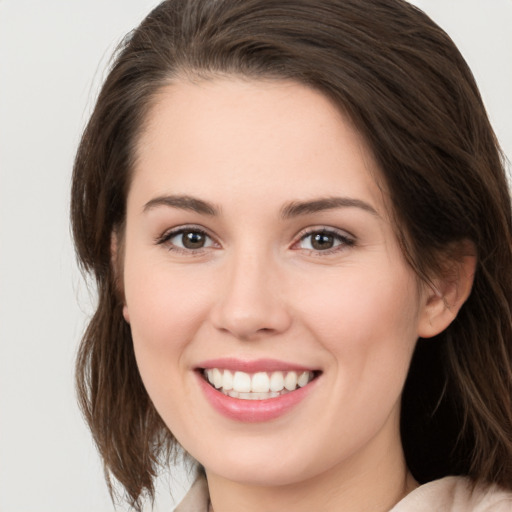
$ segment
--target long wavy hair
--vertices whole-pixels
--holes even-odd
[[[472,74],[451,39],[420,10],[401,0],[168,0],[159,5],[120,45],[80,144],[75,161],[72,187],[71,218],[77,255],[82,268],[96,279],[99,303],[81,342],[76,369],[79,401],[103,459],[109,485],[112,477],[123,485],[130,505],[140,511],[144,497],[153,497],[156,471],[176,452],[177,443],[156,412],[138,374],[130,329],[122,317],[122,302],[111,253],[112,234],[123,230],[136,143],[155,95],[172,81],[233,75],[256,79],[290,79],[322,92],[334,101],[364,136],[379,165],[391,199],[397,237],[409,264],[424,282],[441,271],[455,244],[468,239],[476,248],[478,259],[472,292],[453,323],[434,339],[419,340],[403,392],[401,431],[407,465],[421,483],[446,475],[461,474],[481,482],[495,482],[512,490],[512,327],[511,314],[512,282],[511,207],[503,159]]]

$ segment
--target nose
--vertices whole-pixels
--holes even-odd
[[[246,255],[240,255],[232,259],[226,266],[220,288],[218,297],[212,311],[212,321],[216,329],[229,333],[240,340],[253,340],[285,332],[290,327],[292,318],[283,294],[283,281],[278,268],[268,258],[260,257],[254,254]]]

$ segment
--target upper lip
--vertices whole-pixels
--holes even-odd
[[[248,373],[283,371],[298,371],[302,372],[307,371],[316,371],[317,369],[299,364],[273,359],[266,359],[245,360],[231,357],[229,358],[221,358],[205,360],[197,364],[197,369],[208,369],[215,368],[236,371],[240,371]]]

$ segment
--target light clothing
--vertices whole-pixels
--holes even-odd
[[[199,476],[195,481],[186,495],[179,505],[174,510],[174,512],[208,512],[209,502],[209,493],[206,478],[203,476]]]
[[[512,492],[503,490],[495,486],[477,486],[474,490],[468,478],[452,476],[433,481],[420,486],[410,493],[392,508],[390,512],[508,512],[512,512]]]
[[[495,486],[477,486],[474,490],[469,480],[463,477],[446,477],[420,486],[409,494],[393,507],[389,512],[512,512],[512,492],[505,491]],[[207,483],[205,477],[200,477],[195,481],[190,490],[174,512],[208,512],[209,498]],[[242,511],[220,511],[224,512],[244,512]]]

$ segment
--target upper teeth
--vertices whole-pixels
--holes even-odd
[[[309,383],[313,377],[313,372],[308,371],[300,372],[293,371],[259,372],[252,374],[240,371],[232,371],[223,369],[213,368],[205,370],[205,374],[209,382],[215,387],[224,392],[233,391],[236,393],[277,393],[273,396],[277,396],[282,392],[293,391],[298,387],[302,387]]]

